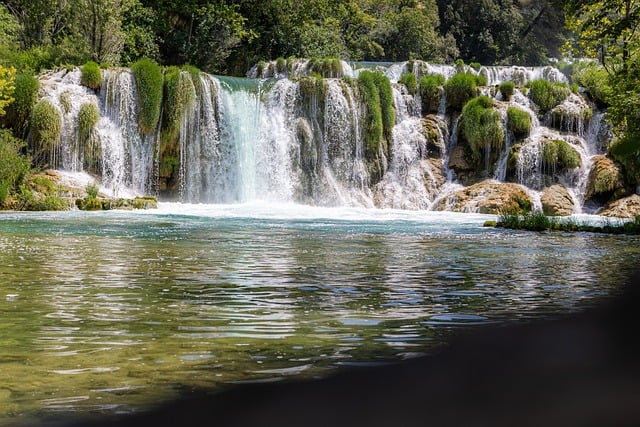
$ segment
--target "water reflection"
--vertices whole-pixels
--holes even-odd
[[[71,212],[68,217],[44,218],[26,215],[0,219],[0,424],[31,424],[70,412],[122,413],[172,395],[179,387],[216,387],[229,382],[275,380],[292,375],[317,376],[336,366],[374,363],[380,359],[411,357],[443,342],[449,329],[552,314],[572,309],[599,296],[610,294],[638,254],[638,238],[624,236],[537,234],[490,230],[454,223],[395,222],[262,220],[123,214],[83,215]]]

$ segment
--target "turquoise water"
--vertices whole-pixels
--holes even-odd
[[[552,316],[593,305],[619,291],[618,286],[639,255],[638,236],[519,232],[481,227],[488,216],[471,214],[316,208],[291,205],[194,205],[162,204],[157,211],[125,212],[0,213],[0,425],[35,425],[55,420],[133,412],[176,396],[180,391],[202,387],[217,389],[231,383],[280,380],[289,377],[318,377],[344,366],[373,364],[433,352],[458,328]]]

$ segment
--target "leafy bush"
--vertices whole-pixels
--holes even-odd
[[[490,151],[497,151],[503,147],[505,142],[504,128],[501,114],[493,108],[493,100],[486,96],[480,96],[468,102],[463,108],[460,129],[461,133],[470,146],[474,163],[479,161],[482,153],[486,154]]]
[[[163,75],[160,66],[152,60],[147,58],[143,58],[132,65],[132,71],[136,81],[139,104],[139,124],[141,132],[147,136],[153,133],[159,121],[163,94]]]
[[[338,58],[332,57],[328,57],[323,59],[319,59],[315,58],[310,61],[308,66],[311,71],[320,75],[325,78],[336,78],[340,77],[343,73],[342,61]]]
[[[4,129],[0,129],[0,205],[4,204],[9,195],[23,184],[30,171],[31,161],[29,157],[21,155],[21,152],[25,146],[24,142],[14,137],[9,130]]]
[[[80,108],[78,116],[78,133],[80,141],[84,141],[89,138],[91,131],[94,127],[98,121],[100,117],[98,107],[93,103],[84,103]]]
[[[543,166],[550,170],[563,169],[571,169],[579,167],[582,165],[580,154],[566,142],[562,140],[543,140],[542,153]]]
[[[559,104],[570,95],[571,91],[569,87],[566,84],[557,82],[553,83],[546,80],[541,79],[529,82],[529,94],[531,99],[539,108],[542,113],[549,111]]]
[[[447,101],[447,106],[455,110],[460,111],[464,105],[476,95],[477,86],[487,82],[483,77],[467,73],[458,73],[451,77],[444,85]]]
[[[507,112],[508,127],[510,131],[519,136],[529,134],[531,127],[531,118],[528,112],[527,112],[515,107],[508,107]]]
[[[602,107],[605,107],[609,105],[612,94],[612,89],[609,80],[609,75],[602,65],[590,63],[589,64],[580,66],[575,72],[573,78],[579,85],[585,88],[595,103]]]
[[[92,89],[97,90],[100,88],[102,80],[101,72],[100,68],[98,64],[92,61],[89,61],[81,67],[81,84]]]
[[[502,97],[505,101],[509,101],[514,92],[515,86],[514,82],[509,81],[505,82],[504,82],[499,85],[499,90],[502,95]]]
[[[422,106],[423,114],[434,113],[438,111],[440,105],[442,94],[441,89],[445,83],[445,78],[439,74],[426,74],[420,80],[420,93],[422,101]]]
[[[31,111],[37,100],[37,96],[39,88],[39,81],[35,76],[29,73],[23,73],[17,75],[14,82],[15,88],[13,95],[14,101],[7,109],[7,121],[9,126],[13,128],[16,135],[21,136],[25,136]]]
[[[407,89],[407,90],[410,95],[414,95],[417,93],[418,87],[418,83],[415,74],[411,73],[406,73],[401,76],[399,83],[403,84]]]
[[[33,107],[30,120],[31,126],[32,138],[37,145],[43,149],[49,149],[57,146],[60,138],[62,121],[60,111],[52,104],[46,100],[41,100]]]

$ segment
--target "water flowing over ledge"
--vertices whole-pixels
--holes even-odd
[[[104,191],[110,194],[157,195],[162,200],[189,203],[241,203],[260,201],[328,206],[354,206],[399,209],[496,213],[514,203],[520,208],[546,209],[549,189],[558,185],[565,194],[564,214],[595,213],[604,203],[589,187],[595,157],[603,154],[610,135],[600,113],[582,97],[571,93],[557,107],[543,115],[524,86],[540,79],[554,83],[566,83],[566,77],[554,67],[501,67],[459,68],[416,61],[390,64],[351,63],[341,62],[333,69],[320,69],[326,78],[320,78],[308,60],[294,60],[281,70],[276,62],[254,67],[246,79],[179,72],[184,101],[179,105],[180,119],[176,130],[169,137],[162,120],[151,135],[143,135],[138,126],[139,95],[130,69],[105,70],[99,93],[80,85],[80,70],[54,72],[41,76],[44,97],[63,112],[63,131],[54,167],[65,171],[86,172],[98,177]],[[458,126],[465,116],[449,108],[443,89],[437,113],[425,110],[424,94],[398,82],[404,74],[413,73],[418,79],[435,73],[449,79],[461,71],[484,78],[487,83],[476,92],[491,97],[494,110],[501,114],[504,138],[499,147],[481,147],[482,162],[472,164],[469,156],[473,149]],[[367,69],[384,73],[391,85],[392,127],[371,145],[371,108],[357,79]],[[88,102],[99,106],[100,118],[86,143],[78,142],[78,110]],[[508,116],[514,108],[530,117],[529,131],[513,131]],[[514,94],[507,101],[496,86],[506,82],[515,82]],[[507,181],[520,187],[501,186]],[[61,100],[72,100],[68,109]]]

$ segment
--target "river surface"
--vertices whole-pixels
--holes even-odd
[[[592,306],[616,294],[640,254],[638,237],[580,233],[531,233],[482,227],[487,215],[381,210],[315,208],[291,205],[196,205],[160,204],[159,210],[127,212],[0,213],[0,425],[36,425],[78,417],[111,415],[136,411],[194,388],[218,389],[229,384],[326,375],[339,367],[375,364],[437,351],[456,330],[500,322],[546,318]]]

